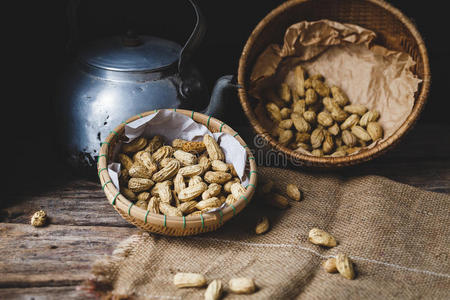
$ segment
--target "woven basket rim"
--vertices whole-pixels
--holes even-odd
[[[182,230],[203,230],[207,228],[219,227],[234,216],[241,212],[250,201],[255,191],[257,183],[257,172],[256,163],[250,149],[238,133],[225,123],[217,119],[195,111],[180,109],[157,109],[139,114],[130,118],[116,127],[101,144],[98,159],[98,174],[102,188],[110,204],[123,215],[124,214],[145,224],[150,224],[169,229]],[[206,213],[199,216],[181,217],[171,216],[167,216],[160,214],[155,214],[136,206],[118,191],[112,181],[107,170],[109,162],[109,155],[113,149],[110,149],[112,142],[122,134],[127,123],[164,110],[177,112],[190,117],[195,121],[204,125],[212,132],[224,132],[233,135],[246,150],[250,167],[249,183],[246,188],[247,192],[243,195],[232,205],[230,205],[214,213]],[[130,220],[125,219],[131,224]]]
[[[252,32],[244,47],[239,61],[238,74],[238,83],[241,87],[238,93],[241,105],[254,130],[261,136],[276,150],[286,154],[297,162],[302,162],[310,166],[321,167],[339,167],[357,164],[371,159],[383,153],[394,146],[411,128],[417,120],[426,102],[430,87],[431,81],[431,75],[427,50],[424,42],[419,32],[411,21],[398,9],[382,0],[363,0],[379,6],[394,15],[410,32],[417,44],[424,69],[422,81],[419,85],[419,92],[416,97],[413,109],[407,118],[399,128],[389,137],[372,148],[366,150],[356,154],[342,157],[317,157],[300,153],[285,147],[277,143],[262,125],[261,126],[252,108],[247,93],[247,84],[245,71],[247,64],[247,60],[255,42],[257,36],[259,36],[269,22],[280,14],[299,4],[313,1],[311,0],[292,0],[283,3],[274,9],[261,20]]]

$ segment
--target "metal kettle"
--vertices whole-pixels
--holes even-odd
[[[129,31],[123,36],[113,36],[92,42],[79,48],[77,59],[65,70],[59,90],[54,100],[59,130],[59,139],[66,161],[75,168],[94,168],[101,142],[116,126],[130,117],[149,110],[164,108],[182,108],[200,111],[208,105],[208,92],[202,77],[198,70],[191,63],[191,57],[203,38],[206,28],[204,19],[197,5],[193,0],[189,0],[195,11],[197,20],[194,30],[183,47],[172,41],[151,36],[141,36]],[[209,105],[203,112],[218,118],[222,118],[224,94],[231,84],[232,78],[228,76],[218,80],[212,94]],[[72,15],[79,1],[75,0],[72,4]]]

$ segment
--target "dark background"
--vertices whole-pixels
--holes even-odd
[[[17,169],[14,174],[22,174],[23,168],[32,179],[55,164],[54,149],[54,117],[52,113],[52,99],[61,73],[68,61],[72,58],[67,50],[67,43],[69,39],[69,28],[66,15],[67,1],[50,0],[29,2],[17,1],[3,9],[4,13],[12,17],[8,24],[2,45],[4,52],[4,65],[11,69],[3,70],[8,80],[5,86],[3,101],[8,133],[8,144],[26,140],[27,147],[18,149],[10,148],[7,167]],[[93,39],[103,35],[122,34],[129,28],[133,28],[140,33],[171,39],[183,44],[190,34],[195,20],[193,11],[187,1],[179,0],[149,1],[87,1],[81,1],[80,14],[80,35],[83,40]],[[252,30],[262,18],[283,1],[268,0],[248,1],[236,1],[198,0],[199,5],[208,23],[208,30],[201,46],[194,57],[194,62],[206,79],[210,90],[218,77],[227,74],[236,74],[241,51]],[[430,1],[426,3],[421,1],[399,0],[390,2],[402,11],[415,22],[425,41],[429,53],[432,75],[432,85],[428,103],[419,122],[449,123],[450,101],[449,97],[450,79],[449,70],[450,44],[448,32],[448,11],[440,1]],[[20,125],[11,125],[20,118],[24,122]],[[10,134],[12,126],[15,135]],[[24,128],[31,125],[30,130]]]

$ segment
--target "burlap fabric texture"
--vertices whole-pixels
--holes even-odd
[[[341,179],[324,175],[307,175],[292,171],[269,168],[259,168],[261,178],[270,178],[279,183],[282,190],[288,182],[298,185],[305,194],[301,202],[292,201],[290,209],[278,210],[268,207],[256,196],[249,207],[218,231],[198,236],[179,238],[140,233],[130,237],[120,244],[111,256],[95,263],[92,270],[94,278],[90,283],[105,295],[123,296],[134,299],[202,299],[205,289],[177,289],[173,284],[173,276],[178,272],[194,272],[204,274],[208,280],[219,279],[225,283],[224,299],[450,299],[450,196],[421,190],[380,177],[372,176]],[[356,280],[348,280],[337,274],[326,273],[321,267],[321,262],[339,252],[347,253],[353,260],[357,273]],[[258,288],[257,292],[251,295],[236,295],[227,291],[227,283],[230,278],[241,277],[253,277]],[[332,233],[338,241],[338,247],[328,249],[309,243],[307,239],[308,231],[315,226]],[[262,215],[268,216],[271,222],[271,230],[260,237],[254,233],[255,221]]]

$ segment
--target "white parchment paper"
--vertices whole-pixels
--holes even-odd
[[[166,144],[170,144],[176,138],[192,141],[202,141],[204,135],[208,134],[214,137],[224,152],[226,162],[233,164],[236,171],[244,186],[249,182],[249,172],[248,167],[246,170],[247,153],[244,147],[240,144],[238,140],[229,134],[225,133],[213,133],[209,131],[207,127],[194,121],[188,116],[169,110],[160,110],[158,112],[136,120],[125,125],[125,136],[130,139],[126,142],[131,142],[136,138],[141,136],[149,138],[158,134],[164,138]],[[115,162],[108,164],[108,171],[112,181],[118,190],[120,190],[118,180],[120,169],[120,163]],[[115,156],[120,150],[121,143],[114,150]]]

